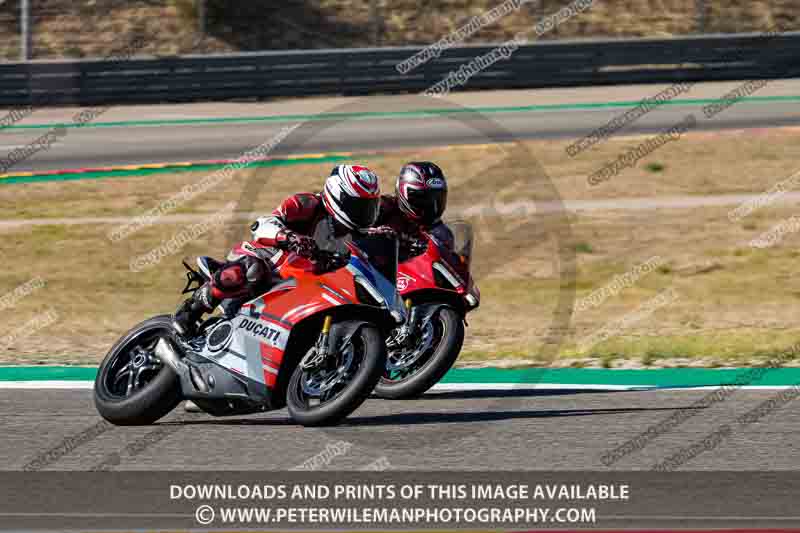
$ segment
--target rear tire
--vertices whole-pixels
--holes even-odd
[[[360,340],[363,356],[355,374],[342,391],[331,400],[318,406],[309,407],[303,399],[301,391],[304,371],[299,365],[295,370],[288,385],[287,396],[288,411],[293,420],[304,426],[316,426],[335,425],[352,413],[368,398],[384,371],[386,364],[386,349],[384,339],[376,327],[371,325],[362,325],[356,335]]]
[[[176,407],[182,399],[180,384],[174,371],[161,361],[161,367],[153,377],[139,389],[126,396],[121,395],[113,386],[111,373],[116,371],[129,351],[153,338],[162,337],[174,338],[171,315],[161,315],[145,321],[136,326],[113,346],[100,365],[95,382],[94,395],[96,408],[102,417],[113,424],[121,426],[130,426],[149,425],[166,415]]]
[[[465,334],[465,328],[461,316],[453,309],[445,307],[439,310],[433,318],[440,321],[440,325],[443,329],[442,337],[429,358],[414,374],[397,381],[389,380],[383,375],[375,388],[375,395],[381,398],[397,400],[417,398],[423,394],[440,381],[452,367],[459,355],[462,348]]]

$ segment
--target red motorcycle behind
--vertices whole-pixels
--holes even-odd
[[[388,350],[386,371],[376,386],[375,394],[386,399],[405,399],[419,396],[436,384],[453,366],[461,350],[465,334],[466,315],[480,305],[480,292],[471,275],[470,268],[472,256],[473,234],[471,225],[465,222],[454,222],[439,227],[426,235],[428,241],[422,243],[421,250],[412,251],[407,257],[401,257],[397,278],[397,287],[409,312],[407,322],[393,332],[387,341]]]

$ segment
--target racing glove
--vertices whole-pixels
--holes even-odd
[[[397,232],[388,226],[379,226],[377,227],[373,227],[367,228],[361,231],[362,235],[372,236],[376,236],[397,237]]]
[[[423,254],[427,251],[428,247],[428,241],[420,238],[413,239],[412,237],[407,244],[410,256],[415,257]]]
[[[292,232],[283,232],[278,237],[277,241],[280,248],[294,252],[303,257],[309,258],[313,258],[318,248],[313,238]]]

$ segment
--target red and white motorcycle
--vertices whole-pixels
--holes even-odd
[[[356,242],[346,242],[343,252],[319,252],[312,261],[292,254],[277,272],[282,280],[262,295],[221,316],[210,316],[201,326],[197,337],[184,339],[175,334],[170,314],[154,317],[139,324],[116,343],[100,366],[95,384],[95,404],[102,417],[117,425],[148,425],[170,412],[182,399],[190,399],[203,411],[218,416],[247,414],[288,407],[290,416],[298,423],[309,426],[338,423],[362,404],[384,372],[386,361],[385,338],[406,319],[402,301],[396,289],[397,239],[363,238],[361,244],[379,250],[384,260],[382,269],[375,268]],[[198,259],[199,272],[189,268],[189,281],[184,292],[190,292],[210,279],[219,264],[208,257]]]

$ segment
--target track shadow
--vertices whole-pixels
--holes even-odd
[[[542,397],[583,394],[600,394],[634,392],[640,392],[646,390],[653,390],[648,388],[641,389],[618,390],[608,389],[607,390],[595,389],[590,390],[584,389],[521,389],[473,390],[451,391],[428,393],[412,401],[427,400],[464,399],[520,398],[521,397]],[[409,400],[397,400],[397,402],[407,401]]]
[[[250,426],[299,427],[299,425],[291,420],[288,416],[277,418],[266,418],[214,417],[211,415],[198,414],[190,419],[165,421],[158,424],[160,426],[192,426],[197,425],[201,426],[206,425],[239,426]]]
[[[672,408],[623,408],[599,409],[547,410],[512,411],[429,413],[404,413],[363,417],[349,417],[343,425],[361,426],[406,425],[442,424],[461,423],[476,423],[523,419],[586,416],[608,415],[643,412],[673,411],[684,409],[703,409],[699,407],[676,407]]]
[[[701,407],[687,407],[630,408],[592,409],[507,411],[491,411],[428,413],[415,412],[368,416],[352,416],[344,421],[341,427],[364,426],[375,426],[406,425],[410,426],[432,424],[476,423],[523,419],[609,415],[632,413],[672,411],[687,409],[705,409]],[[235,419],[220,418],[208,420],[189,420],[177,422],[165,422],[164,425],[233,425],[274,426],[298,426],[288,418],[252,419],[235,418]]]

